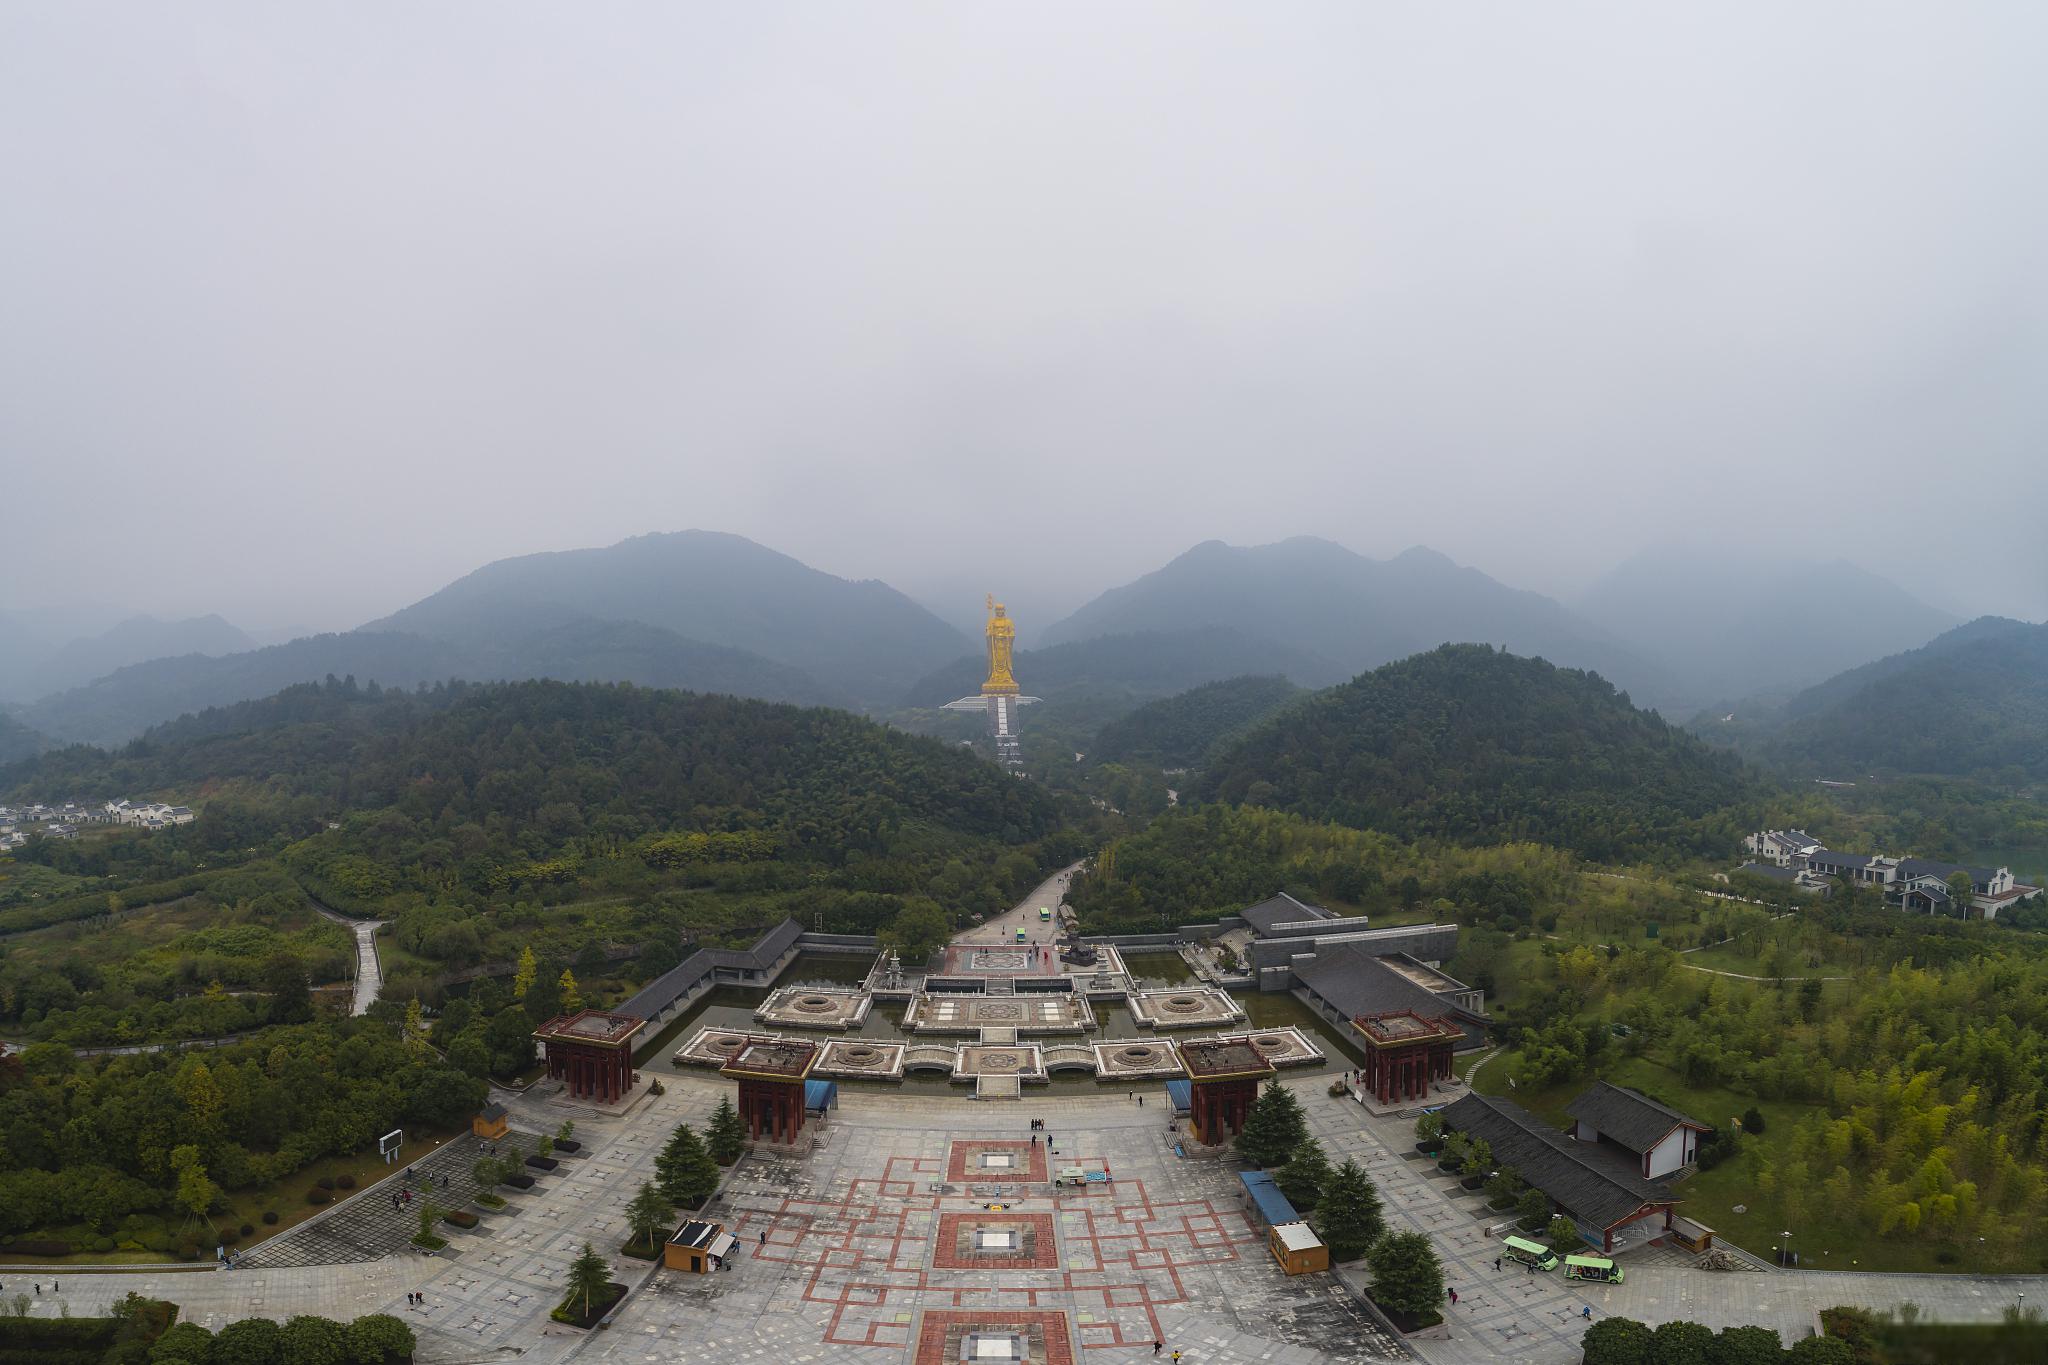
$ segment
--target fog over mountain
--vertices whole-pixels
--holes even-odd
[[[1861,566],[1948,617],[2048,618],[2048,545],[2025,512],[2047,503],[2048,197],[2040,189],[2048,9],[2008,0],[1959,7],[1829,0],[1795,6],[1125,4],[623,7],[600,24],[578,7],[325,5],[72,3],[10,6],[0,21],[0,160],[10,171],[0,230],[0,504],[8,556],[0,609],[113,602],[168,622],[216,614],[248,631],[353,629],[493,561],[699,525],[739,534],[847,581],[876,579],[970,628],[983,592],[1007,596],[1030,633],[1210,539],[1247,547],[1313,535],[1382,561],[1415,544],[1568,607],[1614,564],[1677,540]]]

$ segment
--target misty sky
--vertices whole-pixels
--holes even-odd
[[[746,534],[841,575],[882,577],[928,601],[1005,593],[1040,621],[1211,536],[1244,543],[1317,533],[1378,556],[1424,542],[1513,583],[1565,595],[1643,547],[1682,538],[1857,560],[1951,610],[2048,617],[2047,11],[2041,4],[1011,4],[102,4],[15,2],[0,16],[0,605],[93,599],[170,615],[217,610],[249,628],[355,626],[495,557],[696,526]]]

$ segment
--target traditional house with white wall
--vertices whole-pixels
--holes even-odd
[[[1761,831],[1745,838],[1745,847],[1761,858],[1791,869],[1809,879],[1830,878],[1842,883],[1879,889],[1892,904],[1923,913],[1954,913],[1948,878],[1959,872],[1969,877],[1972,887],[1970,901],[1959,913],[1994,919],[2001,910],[2039,895],[2041,888],[2018,882],[2009,868],[1963,865],[1911,857],[1897,857],[1834,852],[1813,841],[1803,831]]]
[[[1646,1179],[1661,1179],[1695,1163],[1700,1142],[1712,1128],[1632,1090],[1598,1081],[1566,1108],[1574,1121],[1569,1133],[1579,1142],[1606,1142],[1632,1156]]]

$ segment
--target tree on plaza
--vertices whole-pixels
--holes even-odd
[[[717,1189],[720,1172],[695,1130],[687,1124],[679,1124],[656,1160],[657,1181],[661,1192],[673,1205],[696,1209]]]
[[[1489,1144],[1483,1139],[1476,1139],[1471,1144],[1460,1169],[1461,1174],[1469,1178],[1486,1172],[1491,1168],[1492,1152]]]
[[[1651,1351],[1652,1330],[1640,1321],[1621,1317],[1609,1317],[1593,1323],[1586,1331],[1582,1340],[1583,1365],[1652,1365]]]
[[[1858,1358],[1856,1351],[1848,1342],[1840,1338],[1815,1336],[1796,1341],[1784,1358],[1792,1365],[1856,1365]]]
[[[667,1228],[673,1213],[672,1204],[652,1182],[643,1182],[625,1210],[627,1224],[632,1234],[627,1248],[642,1247],[650,1252],[656,1249],[658,1239]]]
[[[423,1240],[436,1238],[434,1227],[446,1211],[429,1200],[421,1203],[418,1215],[419,1239]]]
[[[1434,1312],[1446,1295],[1441,1265],[1427,1235],[1415,1232],[1387,1234],[1371,1250],[1372,1282],[1368,1293],[1382,1308],[1413,1318]]]
[[[1722,1329],[1716,1336],[1709,1354],[1711,1365],[1776,1365],[1784,1359],[1784,1350],[1777,1331],[1759,1326],[1736,1326]]]
[[[402,1321],[389,1314],[370,1314],[353,1320],[344,1329],[345,1345],[355,1365],[380,1365],[388,1359],[412,1357],[417,1344],[414,1332]]]
[[[1441,1113],[1431,1112],[1419,1116],[1415,1125],[1415,1131],[1418,1143],[1440,1142],[1444,1133],[1444,1123]]]
[[[1650,1346],[1650,1359],[1658,1365],[1709,1365],[1715,1335],[1712,1330],[1698,1323],[1680,1320],[1663,1323],[1654,1329]]]
[[[1334,1261],[1349,1261],[1361,1258],[1386,1231],[1379,1195],[1368,1173],[1348,1159],[1332,1171],[1322,1187],[1321,1195],[1310,1221],[1312,1227],[1329,1248]]]
[[[1263,1168],[1281,1165],[1308,1139],[1307,1121],[1298,1101],[1286,1086],[1274,1081],[1266,1085],[1251,1105],[1242,1130],[1235,1139],[1236,1150],[1242,1159]]]
[[[1273,1173],[1276,1186],[1295,1208],[1304,1213],[1311,1211],[1320,1200],[1323,1188],[1333,1171],[1320,1144],[1312,1138],[1303,1141],[1281,1167]]]
[[[607,1292],[610,1278],[608,1263],[586,1241],[581,1252],[571,1263],[566,1276],[567,1301],[571,1303],[581,1302],[581,1315],[586,1318],[590,1317],[595,1299]]]
[[[585,1007],[572,971],[565,967],[559,979],[560,995],[559,1007],[563,1014],[574,1014]]]
[[[1523,1191],[1517,1202],[1516,1211],[1518,1221],[1527,1224],[1534,1223],[1546,1218],[1551,1214],[1552,1206],[1550,1199],[1539,1190],[1532,1187]]]
[[[523,1001],[534,983],[537,971],[537,964],[531,945],[527,944],[522,947],[517,963],[512,988],[512,996],[514,1000]]]
[[[1575,1221],[1563,1214],[1555,1214],[1550,1218],[1546,1231],[1546,1236],[1554,1249],[1576,1248],[1581,1240]]]
[[[279,1341],[279,1359],[295,1365],[348,1365],[343,1326],[335,1321],[315,1315],[301,1315],[290,1318],[283,1327]]]
[[[707,1147],[714,1160],[722,1166],[729,1166],[743,1154],[746,1144],[746,1130],[729,1096],[722,1096],[707,1126]]]
[[[282,1330],[279,1324],[268,1318],[249,1318],[230,1323],[222,1328],[213,1342],[212,1365],[279,1365],[282,1360],[280,1339]]]

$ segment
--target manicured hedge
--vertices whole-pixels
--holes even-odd
[[[444,1220],[448,1223],[459,1228],[472,1229],[478,1225],[479,1220],[478,1215],[471,1211],[458,1209],[450,1211],[444,1216]]]

